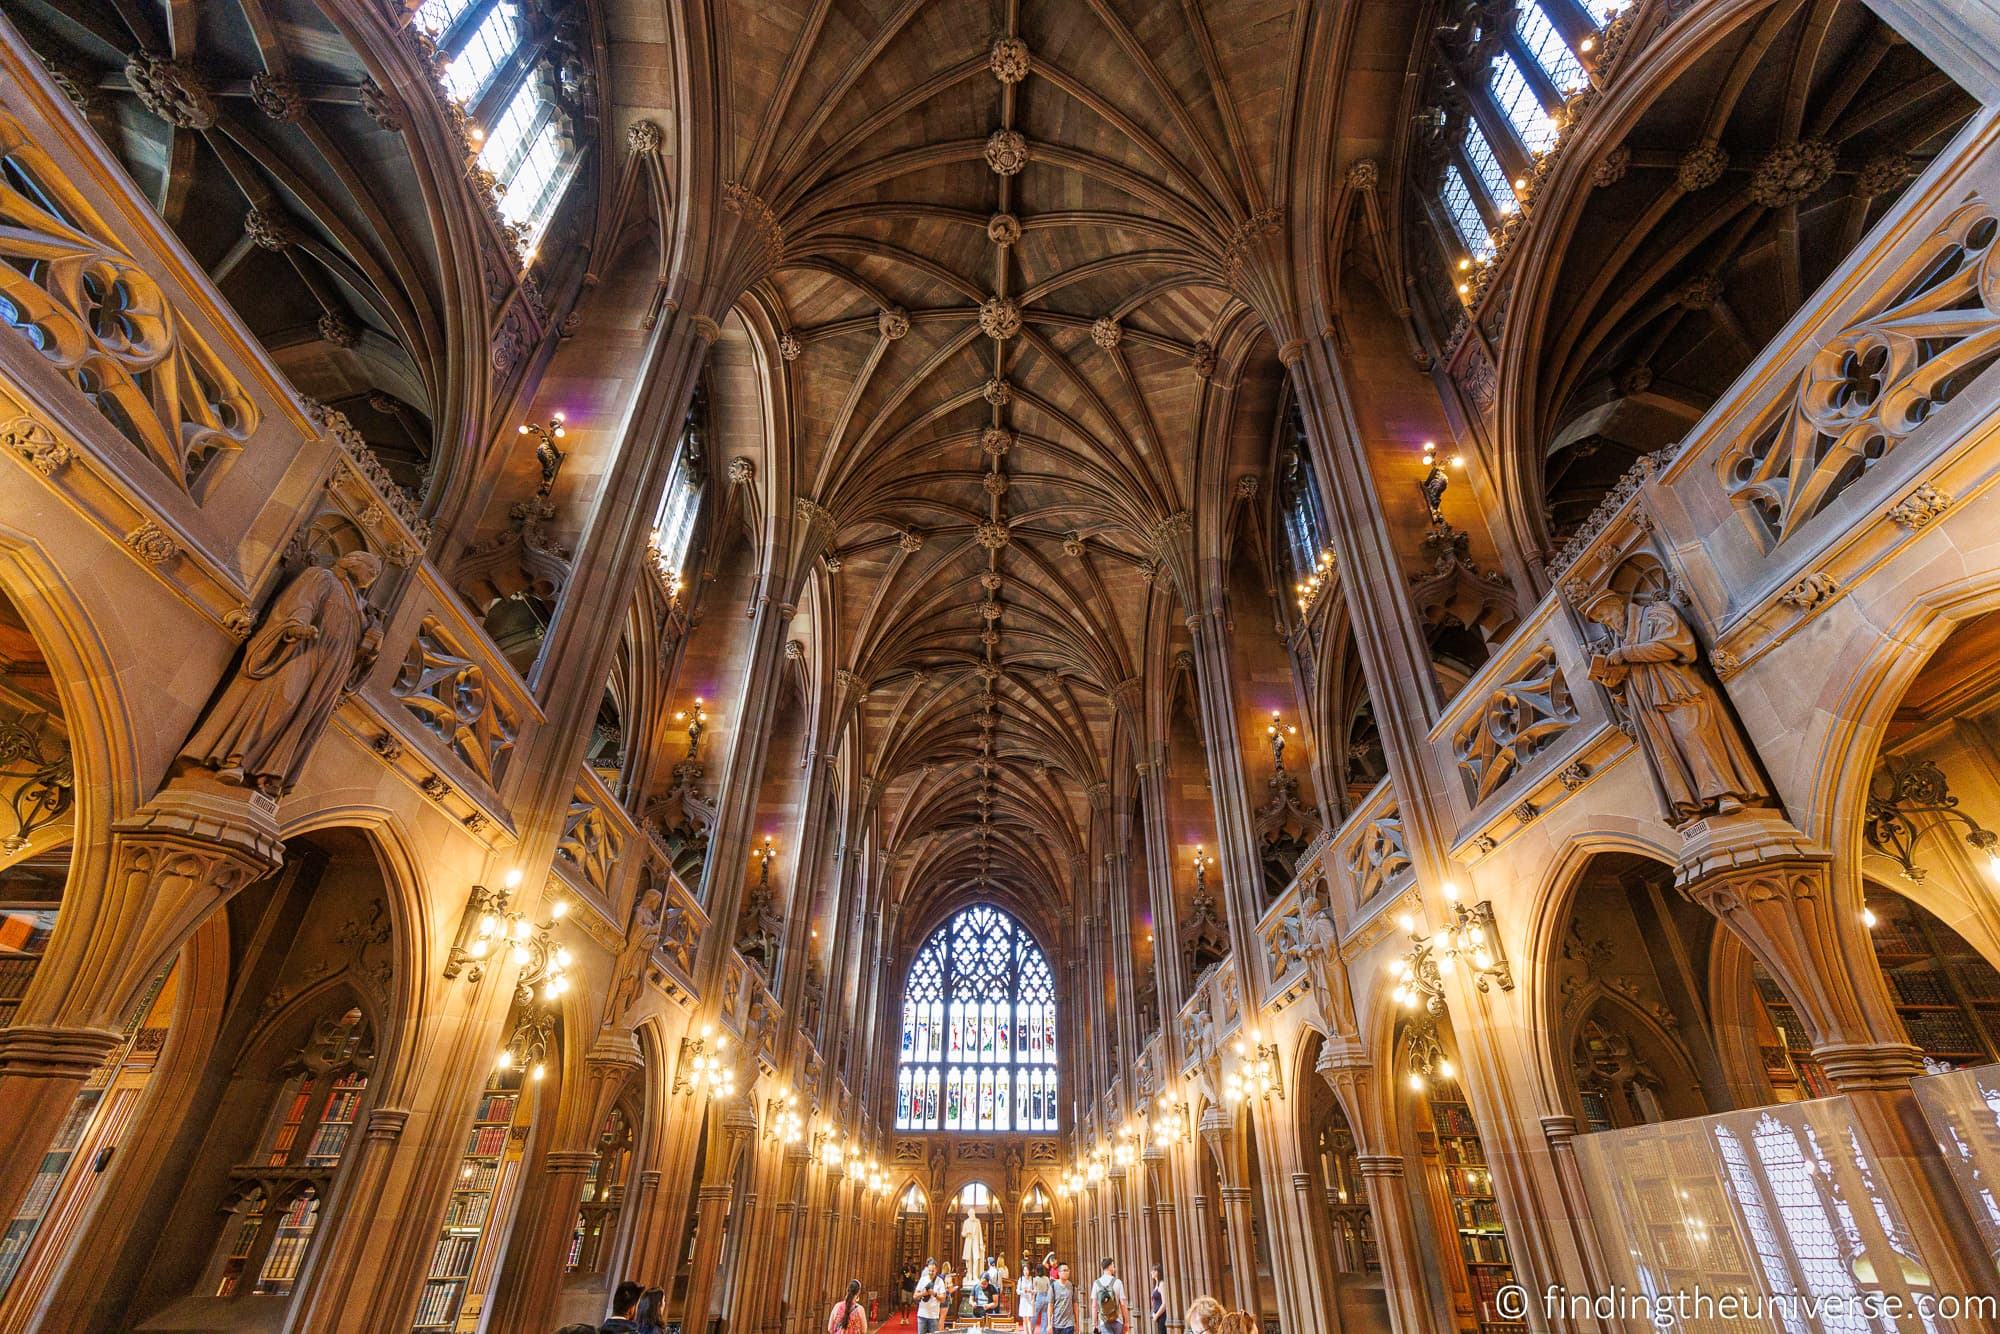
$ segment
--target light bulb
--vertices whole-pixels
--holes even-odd
[[[532,1073],[532,1078],[537,1081],[543,1080],[546,1072],[545,1067],[542,1063],[538,1062],[533,1066]]]
[[[1445,900],[1450,903],[1458,903],[1460,896],[1460,891],[1455,882],[1447,881],[1441,887],[1441,892]]]
[[[511,961],[517,965],[524,965],[528,959],[528,952],[523,945],[516,944],[511,947],[509,952]]]
[[[1455,1077],[1455,1068],[1452,1062],[1448,1059],[1441,1058],[1438,1063],[1437,1071],[1441,1078],[1451,1079]]]
[[[487,955],[489,948],[489,942],[483,938],[473,940],[469,948],[470,955],[476,959],[483,959]]]
[[[523,870],[517,866],[509,869],[504,878],[503,883],[506,888],[511,890],[519,887],[523,879]]]
[[[481,916],[477,932],[483,937],[490,937],[498,933],[500,929],[500,924],[497,918],[490,914]]]
[[[514,940],[525,940],[529,934],[530,928],[529,924],[525,918],[517,918],[512,922],[511,935]]]
[[[1861,920],[1866,928],[1873,929],[1877,924],[1878,920],[1877,916],[1871,909],[1864,907],[1861,913]]]
[[[1416,927],[1416,922],[1414,916],[1408,913],[1403,913],[1397,917],[1398,928],[1408,934],[1414,934]]]
[[[558,947],[555,958],[558,968],[565,969],[570,966],[572,959],[571,952],[565,947]]]
[[[1492,968],[1492,957],[1488,951],[1481,949],[1475,953],[1475,963],[1478,969],[1484,971]]]
[[[551,912],[553,920],[561,920],[566,914],[568,910],[568,904],[566,900],[558,898],[551,904]]]
[[[1408,1085],[1413,1091],[1423,1091],[1427,1083],[1421,1073],[1411,1072],[1407,1079]]]
[[[503,1049],[497,1060],[497,1068],[504,1071],[512,1067],[514,1059],[512,1049]]]
[[[1454,966],[1454,958],[1449,954],[1441,954],[1437,959],[1437,967],[1440,975],[1450,975]]]

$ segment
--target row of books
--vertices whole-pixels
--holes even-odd
[[[414,1323],[419,1328],[449,1328],[455,1323],[463,1287],[462,1281],[455,1279],[434,1279],[426,1283],[421,1294]]]

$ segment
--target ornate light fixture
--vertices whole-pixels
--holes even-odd
[[[548,1054],[553,1038],[554,1020],[552,1012],[545,1008],[531,1004],[524,1013],[509,1042],[501,1052],[496,1063],[500,1070],[519,1068],[526,1071],[530,1079],[540,1081],[545,1077]]]
[[[524,422],[518,429],[518,435],[532,437],[535,442],[535,457],[541,473],[541,480],[536,491],[537,496],[545,499],[549,496],[567,454],[555,442],[565,436],[565,418],[562,412],[556,411],[547,424],[533,421]]]
[[[678,1065],[679,1069],[673,1088],[676,1093],[726,1098],[734,1094],[735,1087],[734,1069],[723,1059],[728,1043],[727,1036],[718,1032],[711,1026],[704,1026],[699,1034],[682,1038]]]
[[[795,1145],[802,1140],[804,1132],[803,1122],[797,1110],[797,1095],[788,1088],[781,1088],[776,1098],[772,1099],[769,1119],[770,1129],[768,1133],[770,1138],[783,1145]]]
[[[1456,1080],[1455,1064],[1444,1054],[1435,1023],[1430,1018],[1423,1018],[1412,1025],[1409,1042],[1409,1067],[1405,1080],[1412,1091],[1421,1092],[1429,1090],[1431,1079]]]
[[[1461,967],[1468,969],[1481,992],[1496,984],[1506,991],[1513,988],[1511,969],[1499,942],[1491,903],[1483,900],[1469,907],[1463,903],[1456,886],[1447,882],[1442,892],[1453,913],[1453,923],[1432,937],[1417,934],[1418,920],[1407,912],[1397,920],[1412,942],[1409,951],[1390,966],[1398,983],[1394,997],[1404,1008],[1414,1008],[1421,998],[1430,1014],[1440,1014],[1445,1006],[1442,979]]]
[[[508,871],[503,888],[497,891],[477,883],[473,886],[444,970],[447,979],[464,975],[469,983],[478,984],[489,961],[501,957],[521,967],[516,982],[517,1001],[524,1004],[540,989],[543,1000],[553,1002],[570,988],[566,971],[572,962],[570,951],[553,940],[554,925],[566,915],[568,902],[557,896],[550,901],[550,920],[539,924],[530,922],[525,913],[508,908],[511,892],[521,884],[522,871],[517,867]]]
[[[1955,823],[1966,828],[1965,842],[1984,857],[1988,874],[2000,879],[2000,835],[1986,828],[1959,807],[1959,799],[1950,792],[1944,772],[1933,761],[1922,761],[1901,769],[1889,766],[1873,780],[1867,802],[1864,835],[1869,846],[1896,861],[1904,878],[1914,883],[1923,881],[1928,873],[1914,861],[1918,844],[1936,827]],[[1921,827],[1911,816],[1932,815],[1936,823]]]
[[[1279,1053],[1276,1045],[1266,1043],[1260,1030],[1252,1028],[1233,1048],[1238,1064],[1223,1076],[1223,1092],[1225,1100],[1233,1106],[1254,1098],[1268,1100],[1275,1095],[1283,1099],[1280,1077]]]
[[[1163,1149],[1169,1149],[1184,1141],[1187,1135],[1186,1118],[1186,1108],[1172,1089],[1165,1089],[1156,1100],[1152,1131],[1154,1143]]]
[[[1271,721],[1266,730],[1275,763],[1278,768],[1282,769],[1284,764],[1283,755],[1286,738],[1297,734],[1297,726],[1284,724],[1279,710],[1273,709],[1271,713]]]
[[[1301,613],[1309,612],[1321,594],[1331,583],[1334,556],[1330,550],[1322,550],[1319,555],[1314,569],[1307,574],[1306,578],[1295,585],[1298,604]]]
[[[1441,511],[1441,501],[1449,485],[1449,477],[1438,461],[1438,448],[1435,442],[1427,440],[1423,445],[1422,461],[1426,471],[1420,489],[1425,499],[1432,524],[1440,524],[1445,521]],[[1463,455],[1453,454],[1449,461],[1451,468],[1461,469],[1465,466]]]
[[[674,716],[676,722],[685,721],[688,740],[688,750],[685,759],[689,761],[698,761],[701,738],[706,727],[708,718],[702,697],[696,696],[691,709],[676,712]]]

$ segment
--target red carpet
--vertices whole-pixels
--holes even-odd
[[[877,1328],[877,1334],[914,1334],[915,1325],[913,1313],[905,1313],[900,1316],[885,1322]]]

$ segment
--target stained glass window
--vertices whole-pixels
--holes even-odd
[[[1056,1129],[1056,1013],[1052,974],[1041,949],[1005,912],[983,904],[960,912],[933,934],[918,953],[908,975],[902,1013],[897,1090],[898,1128],[991,1131]]]

